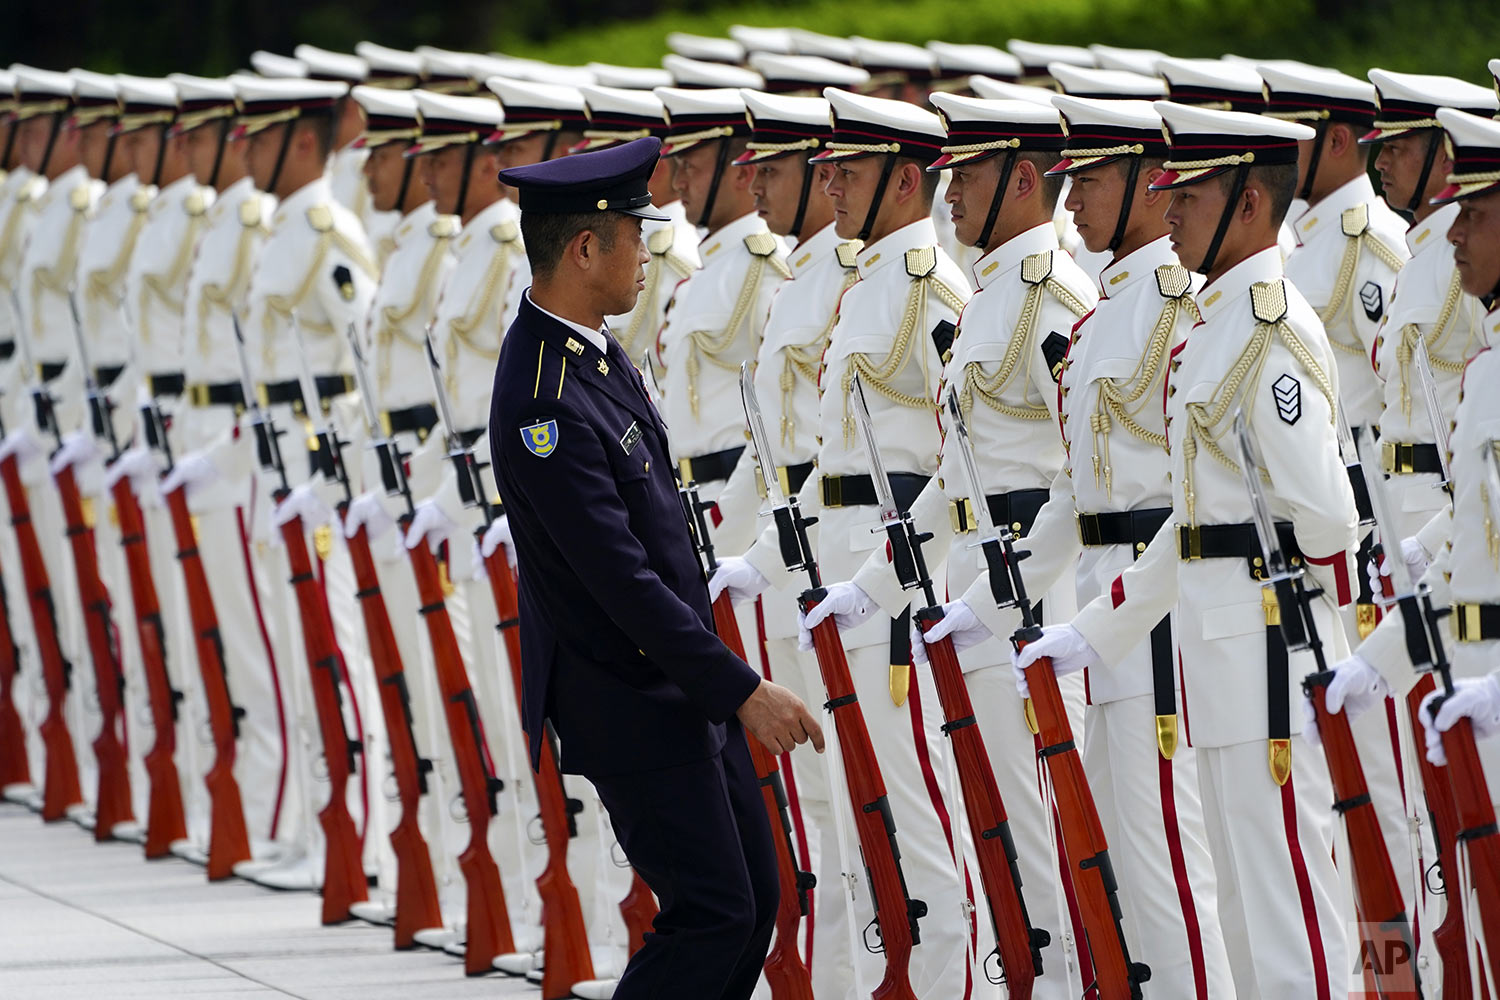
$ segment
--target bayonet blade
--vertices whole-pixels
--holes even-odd
[[[947,406],[952,424],[953,435],[950,439],[956,442],[960,461],[967,483],[972,515],[975,521],[979,543],[999,537],[984,494],[972,443],[956,390],[950,386],[947,398]]]
[[[1417,376],[1424,405],[1433,433],[1443,478],[1443,487],[1451,490],[1452,474],[1449,458],[1450,428],[1444,417],[1431,365],[1425,338],[1419,335],[1415,340],[1413,351],[1413,368]]]
[[[1269,574],[1273,576],[1285,574],[1289,568],[1281,548],[1275,526],[1261,482],[1259,465],[1254,461],[1252,443],[1248,426],[1243,410],[1237,410],[1233,422],[1234,443],[1243,479],[1252,509],[1252,518]]]
[[[899,521],[901,517],[891,490],[890,483],[876,441],[872,419],[864,393],[861,379],[855,374],[852,379],[849,392],[854,414],[860,430],[860,435],[871,471],[871,476],[879,510],[879,518],[883,528]]]
[[[372,439],[381,440],[384,436],[380,420],[379,410],[374,397],[374,390],[369,375],[356,324],[352,321],[347,325],[346,334],[350,349],[356,385],[362,402],[366,420]]]
[[[1400,538],[1395,531],[1396,522],[1393,516],[1384,475],[1380,468],[1377,446],[1372,436],[1361,437],[1358,443],[1361,465],[1367,487],[1377,528],[1385,553],[1385,564],[1390,572],[1395,598],[1400,599],[1415,595],[1415,586],[1400,550]]]
[[[751,437],[751,443],[756,455],[758,471],[768,499],[773,509],[787,506],[788,501],[775,470],[774,456],[771,451],[762,411],[760,407],[750,362],[746,361],[741,364],[740,383],[742,401]]]
[[[437,404],[438,415],[443,428],[448,447],[452,450],[460,445],[458,430],[454,422],[447,395],[442,370],[435,351],[432,334],[435,320],[429,322],[425,330],[425,341],[427,358],[434,389],[434,397]]]

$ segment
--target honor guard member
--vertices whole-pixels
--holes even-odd
[[[1457,692],[1443,706],[1426,737],[1428,757],[1441,765],[1445,760],[1439,734],[1464,717],[1472,722],[1493,801],[1500,776],[1500,744],[1492,738],[1500,729],[1500,580],[1500,497],[1496,487],[1500,448],[1500,401],[1490,389],[1500,377],[1500,353],[1491,346],[1471,360],[1452,438],[1454,489],[1451,544],[1441,551],[1428,577],[1435,590],[1449,573],[1455,640],[1451,654]],[[1454,245],[1466,291],[1493,306],[1484,321],[1489,345],[1500,344],[1500,188],[1495,179],[1500,168],[1500,123],[1446,108],[1436,112],[1454,149],[1454,162],[1448,185],[1436,197],[1441,204],[1456,201],[1462,208],[1446,237]],[[1431,718],[1428,700],[1422,710],[1424,725]]]
[[[810,738],[821,751],[821,730],[796,695],[763,679],[713,635],[707,590],[681,514],[663,426],[635,370],[604,327],[604,315],[628,312],[640,287],[645,258],[636,217],[651,210],[647,181],[660,144],[650,137],[620,147],[505,172],[502,179],[518,188],[534,282],[504,343],[496,374],[490,425],[493,457],[518,552],[525,679],[524,720],[532,761],[549,725],[561,740],[563,771],[584,774],[598,789],[626,856],[660,899],[661,911],[614,993],[616,1000],[663,995],[748,998],[756,986],[772,932],[777,891],[770,831],[740,726],[777,752]]]
[[[348,652],[356,635],[352,580],[346,558],[334,555],[331,529],[318,505],[333,501],[333,491],[314,467],[314,457],[293,447],[298,431],[311,431],[313,406],[327,419],[336,399],[354,388],[344,332],[350,322],[363,326],[377,275],[358,219],[333,197],[326,166],[347,85],[336,81],[232,77],[241,105],[233,140],[245,143],[244,159],[256,186],[278,198],[269,233],[252,268],[242,329],[261,401],[278,427],[291,430],[282,450],[292,494],[284,499],[271,494],[280,484],[270,473],[256,478],[256,516],[250,530],[261,581],[261,607],[266,611],[284,686],[295,724],[290,771],[302,786],[281,815],[278,836],[289,848],[285,861],[268,871],[254,871],[254,863],[239,867],[245,876],[273,888],[314,888],[323,869],[323,838],[313,815],[320,807],[316,759],[323,746],[314,716],[299,615],[292,610],[284,548],[268,544],[281,518],[299,512],[314,536],[313,546],[325,571],[331,613],[340,647]],[[369,675],[368,664],[347,656],[352,698],[359,699]],[[311,374],[319,399],[306,400],[302,386],[304,372]],[[346,267],[351,279],[340,287],[329,278],[336,267]],[[365,743],[359,724],[376,722],[374,715],[349,727],[353,738]],[[349,783],[356,810],[363,795],[357,781]],[[329,495],[320,502],[313,491],[321,486]],[[359,780],[369,780],[368,767],[360,766]]]
[[[1063,571],[1076,567],[1078,604],[1085,605],[1106,591],[1114,577],[1137,558],[1171,513],[1166,427],[1161,405],[1170,355],[1200,318],[1192,296],[1196,282],[1174,254],[1161,212],[1168,195],[1150,189],[1167,153],[1160,117],[1146,101],[1056,97],[1069,141],[1054,172],[1072,177],[1068,205],[1086,248],[1112,258],[1101,280],[1098,306],[1074,328],[1060,372],[1059,407],[1066,461],[1024,542],[1028,590],[1044,588]],[[1229,995],[1233,988],[1217,909],[1215,875],[1205,833],[1195,751],[1183,741],[1173,623],[1165,616],[1144,640],[1108,669],[1087,670],[1084,763],[1101,810],[1120,884],[1127,939],[1151,969],[1152,994],[1187,997]],[[987,572],[981,572],[960,600],[945,606],[945,620],[928,635],[935,641],[950,633],[959,649],[1014,631],[1015,615],[995,606]]]
[[[841,239],[858,239],[864,244],[855,261],[859,279],[842,297],[819,377],[822,393],[814,434],[818,447],[816,475],[810,475],[798,497],[805,512],[818,518],[818,561],[825,580],[849,579],[879,541],[876,496],[848,395],[855,374],[863,381],[896,502],[906,509],[936,471],[940,434],[935,412],[942,362],[970,287],[956,265],[938,248],[930,210],[937,177],[924,169],[939,157],[947,136],[937,115],[903,103],[829,89],[835,135],[814,162],[832,162],[838,171],[827,190],[834,203],[836,232]],[[891,804],[910,898],[925,901],[929,910],[912,963],[912,981],[918,995],[962,996],[967,973],[964,889],[955,871],[951,823],[938,784],[945,757],[938,700],[927,671],[911,672],[906,617],[877,618],[840,631]],[[737,601],[792,584],[773,529],[764,531],[743,558],[724,558],[710,586],[711,596],[728,588]],[[854,927],[866,927],[873,911],[867,888],[854,886]],[[847,926],[823,926],[820,948],[848,948]],[[878,981],[881,961],[877,955],[855,954],[837,960],[868,963],[864,981]],[[942,573],[941,559],[928,563],[934,574]],[[830,792],[846,802],[846,789]]]
[[[789,274],[783,245],[756,213],[750,187],[755,171],[747,166],[735,166],[730,162],[745,150],[750,129],[741,92],[728,88],[700,90],[661,88],[656,93],[665,106],[671,129],[662,154],[677,161],[673,181],[690,220],[706,233],[698,249],[705,265],[675,290],[658,342],[658,355],[664,367],[661,384],[663,416],[671,430],[671,447],[683,483],[697,482],[705,500],[714,501],[734,468],[745,443],[742,411],[736,406],[739,365],[757,358],[771,296]]]
[[[1444,237],[1459,211],[1458,203],[1431,204],[1453,166],[1434,113],[1438,107],[1450,107],[1484,117],[1495,115],[1498,104],[1495,92],[1454,78],[1393,73],[1376,69],[1368,73],[1378,92],[1379,109],[1373,127],[1362,140],[1379,145],[1375,160],[1387,202],[1413,220],[1405,240],[1412,256],[1398,278],[1373,353],[1375,367],[1384,382],[1384,408],[1379,418],[1382,463],[1390,478],[1392,503],[1404,539],[1414,535],[1423,546],[1406,552],[1418,576],[1436,550],[1419,531],[1449,500],[1438,486],[1442,476],[1435,433],[1426,414],[1412,361],[1416,339],[1424,338],[1445,421],[1451,420],[1466,361],[1486,345],[1482,324],[1484,306],[1462,290],[1452,247]]]
[[[672,86],[682,89],[695,90],[721,88],[746,88],[758,91],[764,87],[764,81],[758,72],[741,67],[696,60],[668,53],[662,60],[663,66],[672,76]]]
[[[866,85],[870,77],[866,70],[815,56],[783,55],[768,53],[756,53],[749,58],[750,67],[761,75],[764,82],[762,89],[767,93],[779,95],[821,97],[824,87],[835,86],[849,90],[856,90]]]
[[[947,129],[947,142],[930,170],[953,172],[946,198],[960,242],[978,249],[979,259],[973,268],[977,289],[963,311],[944,368],[939,405],[949,391],[957,392],[982,462],[983,490],[995,522],[1028,531],[1065,456],[1056,429],[1058,378],[1073,326],[1098,300],[1092,282],[1060,246],[1052,221],[1061,180],[1044,176],[1058,161],[1065,137],[1055,108],[1021,101],[993,101],[939,93],[931,98]],[[1077,959],[1066,957],[1068,916],[1060,894],[1046,890],[1059,882],[1048,811],[1037,792],[1034,743],[1015,693],[1003,638],[970,652],[963,663],[1015,838],[1023,885],[1030,887],[1027,908],[1037,926],[1051,930],[1051,944],[1042,950],[1045,973],[1035,995],[1061,998],[1079,993],[1067,970]],[[927,558],[947,563],[945,591],[959,594],[972,583],[979,567],[969,548],[975,520],[959,455],[939,453],[939,476],[929,481],[910,509],[920,531],[935,537]],[[809,629],[834,612],[855,619],[881,608],[887,617],[901,617],[910,599],[885,552],[877,548],[848,581],[831,585],[827,599],[806,618]],[[1045,606],[1063,621],[1076,609],[1066,579],[1063,587],[1047,597]],[[1074,685],[1075,713],[1081,716],[1082,685]],[[925,649],[914,636],[913,655],[924,661]],[[993,946],[982,940],[975,953],[984,954]]]
[[[1169,159],[1151,187],[1174,192],[1165,216],[1181,262],[1209,279],[1196,298],[1203,320],[1170,359],[1166,391],[1166,427],[1171,462],[1172,514],[1138,558],[1069,624],[1052,626],[1017,656],[1020,670],[1046,655],[1061,675],[1089,666],[1094,679],[1115,667],[1175,605],[1179,630],[1184,740],[1196,749],[1210,851],[1228,882],[1220,890],[1221,917],[1236,990],[1243,995],[1333,996],[1345,993],[1347,913],[1331,857],[1333,816],[1327,767],[1319,750],[1301,738],[1302,716],[1289,708],[1298,681],[1314,666],[1308,653],[1290,654],[1283,643],[1273,594],[1262,587],[1261,551],[1234,446],[1233,419],[1242,412],[1248,422],[1283,553],[1309,569],[1323,593],[1312,606],[1324,644],[1337,655],[1344,642],[1336,607],[1350,602],[1357,515],[1336,439],[1337,370],[1316,314],[1285,277],[1275,237],[1296,188],[1298,142],[1314,138],[1309,127],[1258,116],[1155,102],[1169,138]]]
[[[931,40],[925,44],[937,63],[936,77],[931,84],[931,90],[974,96],[969,81],[971,76],[980,75],[1012,83],[1020,78],[1022,68],[1019,60],[1013,54],[994,46],[979,44],[961,44]]]
[[[298,787],[289,774],[288,728],[290,663],[278,657],[256,590],[250,535],[255,464],[253,436],[238,423],[246,404],[231,315],[244,316],[251,270],[272,218],[275,200],[256,189],[244,162],[245,142],[229,142],[238,106],[230,81],[175,74],[170,77],[182,100],[171,141],[182,143],[196,181],[217,193],[206,213],[185,286],[181,354],[186,388],[183,407],[174,423],[174,468],[162,484],[163,494],[182,487],[197,525],[197,546],[204,565],[218,569],[207,576],[218,623],[227,685],[232,704],[242,711],[235,764],[252,858],[265,864],[283,849],[277,843],[283,806]],[[194,721],[194,739],[206,759],[213,758],[212,738],[201,684],[189,684],[188,714]],[[209,843],[208,802],[189,800],[188,834],[201,858]]]
[[[655,209],[669,221],[642,220],[642,236],[652,260],[646,265],[645,285],[629,315],[609,317],[611,331],[627,356],[637,360],[654,347],[673,289],[702,265],[698,257],[698,236],[671,181],[671,161],[660,159],[648,182]],[[574,152],[609,148],[647,136],[665,137],[667,130],[665,110],[661,100],[649,91],[587,86],[581,88],[590,125]]]
[[[364,129],[350,145],[366,153],[362,168],[372,212],[399,216],[392,249],[359,337],[373,405],[379,412],[380,426],[373,432],[394,441],[403,457],[412,494],[425,497],[438,489],[446,451],[441,435],[431,435],[439,420],[426,354],[426,332],[452,264],[451,243],[461,227],[457,216],[439,215],[428,190],[416,177],[416,159],[403,155],[421,136],[417,98],[408,90],[357,85],[351,95],[363,111]],[[403,498],[389,496],[373,451],[363,448],[345,453],[358,468],[356,489],[364,489],[351,504],[343,526],[347,538],[364,526],[401,661],[406,667],[406,696],[411,737],[419,757],[431,764],[417,820],[427,836],[438,885],[448,884],[458,877],[446,846],[459,836],[448,814],[442,781],[453,777],[447,734],[434,728],[441,714],[433,671],[421,668],[420,605],[396,521],[405,511]],[[384,836],[367,836],[366,845],[375,844],[379,891],[369,902],[354,904],[353,913],[376,922],[392,921],[397,861]],[[391,767],[383,749],[370,765],[371,771],[385,776]],[[388,826],[401,819],[399,806],[386,810]],[[405,739],[405,734],[391,734],[391,740]]]
[[[731,66],[739,66],[743,64],[747,55],[745,46],[738,41],[730,38],[703,36],[674,30],[666,35],[665,41],[672,54],[703,62],[719,63]]]
[[[833,225],[833,204],[825,189],[835,167],[808,162],[832,137],[829,104],[825,98],[780,96],[741,91],[753,131],[736,163],[756,170],[750,189],[758,213],[772,233],[796,244],[788,259],[793,279],[780,285],[771,303],[755,372],[758,394],[773,417],[779,476],[789,496],[800,489],[812,472],[817,453],[818,375],[842,294],[858,279],[855,264],[859,243],[840,239]],[[840,889],[841,860],[832,819],[827,772],[821,762],[803,758],[784,765],[793,821],[801,839],[800,866],[814,873],[827,891],[812,894],[816,912],[808,914],[809,943],[817,928],[849,926],[848,897]],[[814,656],[797,649],[797,598],[800,582],[762,595],[760,623],[761,668],[812,705],[822,699],[823,685]],[[761,487],[753,450],[745,449],[718,498],[719,523],[714,530],[714,548],[725,553],[743,552],[760,532]],[[814,993],[835,996],[844,991],[849,967],[838,956],[848,948],[846,943],[824,946],[822,936],[810,945]],[[767,57],[763,59],[800,59],[844,74],[864,72],[812,57]]]
[[[462,96],[470,96],[482,89],[469,72],[473,56],[466,54],[439,49],[429,46],[418,46],[413,52],[421,58],[421,80],[420,89],[435,93]]]
[[[1089,50],[1078,46],[1031,42],[1019,39],[1010,39],[1005,46],[1022,64],[1018,82],[1051,89],[1055,82],[1051,76],[1048,66],[1058,62],[1085,67],[1096,66],[1095,58]]]
[[[422,58],[414,52],[392,48],[367,41],[360,41],[354,47],[355,54],[364,61],[369,71],[363,83],[367,86],[396,90],[414,90],[422,84]]]
[[[859,92],[919,105],[925,101],[930,85],[937,78],[937,64],[935,54],[923,47],[904,42],[882,41],[852,35],[850,40],[854,45],[854,63],[869,74],[869,79],[860,86]]]

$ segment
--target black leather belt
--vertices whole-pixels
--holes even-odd
[[[743,445],[692,458],[680,459],[678,463],[680,476],[684,485],[693,482],[704,484],[727,480],[733,471],[743,450]]]
[[[13,339],[0,340],[0,360],[9,360],[14,354],[16,345]]]
[[[186,393],[190,404],[195,407],[224,406],[233,406],[242,408],[245,404],[242,382],[235,381],[219,383],[197,383],[186,386]]]
[[[411,433],[416,435],[420,441],[424,441],[438,422],[438,415],[433,405],[424,403],[415,406],[385,411],[381,414],[382,428],[387,435],[393,435],[399,433]]]
[[[1086,547],[1129,545],[1139,554],[1171,516],[1172,508],[1143,508],[1127,511],[1088,513],[1080,512],[1076,514],[1080,543]]]
[[[124,370],[124,365],[109,365],[107,366],[96,366],[94,374],[97,385],[102,389],[111,388]]]
[[[1179,558],[1183,561],[1224,558],[1245,559],[1252,579],[1264,580],[1267,576],[1259,537],[1253,524],[1177,525]],[[1302,556],[1290,522],[1276,522],[1275,526],[1282,554],[1292,566],[1300,563]]]
[[[1453,608],[1454,629],[1457,640],[1461,642],[1475,642],[1500,639],[1500,604],[1454,603]]]
[[[305,409],[305,404],[300,379],[293,379],[279,382],[260,384],[261,405],[290,404],[296,409]],[[349,392],[354,388],[353,380],[349,375],[317,375],[314,380],[321,404],[326,404],[331,398]]]
[[[985,499],[989,510],[992,523],[998,527],[1008,527],[1012,532],[1023,535],[1029,533],[1040,509],[1048,500],[1050,493],[1049,489],[1037,488],[988,495]],[[964,533],[975,530],[977,526],[969,498],[950,501],[950,520],[956,533]]]
[[[170,396],[181,396],[185,388],[185,375],[181,372],[166,372],[148,375],[149,392],[153,397]]]
[[[822,507],[829,508],[876,505],[877,499],[872,478],[868,475],[849,476],[824,476],[821,480]],[[899,509],[906,510],[931,478],[925,475],[906,473],[890,473],[887,478]]]
[[[798,492],[816,467],[816,463],[812,461],[790,466],[777,466],[774,471],[784,495],[790,496]],[[765,499],[765,484],[757,475],[757,492]]]
[[[1386,440],[1381,442],[1382,466],[1387,473],[1395,475],[1425,473],[1440,474],[1443,470],[1437,446],[1431,443],[1404,443]]]
[[[37,366],[38,375],[42,382],[51,382],[61,375],[66,366],[66,362],[40,362]]]

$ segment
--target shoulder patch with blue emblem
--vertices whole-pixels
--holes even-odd
[[[557,420],[544,421],[520,428],[520,432],[526,447],[533,455],[542,458],[549,457],[556,448],[558,437]]]

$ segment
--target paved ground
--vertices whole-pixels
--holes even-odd
[[[91,835],[69,822],[46,825],[24,807],[0,803],[0,997],[10,1000],[110,1000],[115,998],[202,997],[223,1000],[290,996],[307,1000],[424,1000],[428,998],[540,998],[538,989],[499,975],[467,979],[457,958],[426,950],[394,952],[389,929],[358,922],[326,929],[318,923],[319,898],[306,893],[280,893],[237,880],[208,884],[201,868],[175,858],[146,862],[137,844],[94,844]]]

